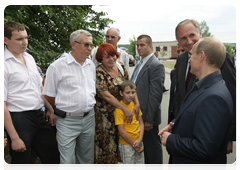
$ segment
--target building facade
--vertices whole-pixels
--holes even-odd
[[[177,54],[177,47],[178,41],[161,41],[157,42],[153,42],[152,44],[152,48],[153,52],[158,52],[159,54],[159,58],[162,59],[176,59],[178,55]],[[136,55],[138,55],[138,53],[136,50]],[[163,47],[162,49],[160,48]]]

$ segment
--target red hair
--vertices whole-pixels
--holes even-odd
[[[106,52],[108,54],[106,55],[112,56],[116,55],[117,59],[121,56],[117,53],[117,51],[116,47],[115,47],[111,44],[107,43],[103,43],[105,44],[102,44],[99,46],[95,57],[98,62],[102,62],[102,59]]]

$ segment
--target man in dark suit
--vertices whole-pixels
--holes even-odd
[[[198,81],[195,81],[193,87],[184,99],[179,112],[176,118],[170,126],[170,124],[161,130],[159,134],[162,136],[162,142],[170,155],[169,163],[178,164],[205,164],[209,163],[214,164],[226,163],[226,154],[228,139],[228,134],[233,112],[233,104],[231,95],[222,77],[220,68],[224,62],[226,54],[226,50],[223,44],[218,40],[211,37],[210,37],[199,40],[193,47],[191,51],[191,57],[188,62],[190,63],[192,74],[196,75]]]
[[[170,78],[171,82],[170,89],[170,97],[169,102],[168,117],[168,123],[170,123],[172,119],[173,121],[174,117],[175,117],[177,116],[173,113],[176,113],[174,109],[175,109],[174,105],[175,101],[173,101],[178,99],[175,96],[174,98],[176,86],[176,68],[174,68],[170,73]],[[179,55],[185,51],[179,43],[178,42],[177,53]]]
[[[161,141],[158,135],[158,126],[161,122],[161,113],[160,106],[162,98],[163,89],[163,85],[165,78],[165,70],[163,65],[154,55],[152,51],[152,40],[150,36],[146,35],[142,35],[137,38],[137,48],[139,55],[143,58],[136,67],[134,71],[131,79],[136,85],[138,98],[140,103],[140,107],[143,114],[144,128],[145,129],[144,133],[143,142],[144,146],[145,164],[162,164],[162,150]]]
[[[199,41],[200,38],[202,38],[202,33],[200,28],[197,22],[193,20],[187,19],[178,24],[175,30],[176,38],[185,51],[177,57],[177,61],[175,66],[176,74],[173,78],[176,83],[176,88],[173,99],[169,99],[174,102],[172,108],[174,112],[168,112],[172,115],[169,115],[170,118],[176,118],[179,111],[181,105],[185,97],[192,87],[197,76],[191,74],[189,71],[189,66],[188,61],[190,57],[189,53],[195,43]],[[222,74],[222,76],[226,83],[228,89],[232,97],[234,107],[232,123],[231,124],[227,153],[232,153],[232,141],[236,141],[236,79],[235,74],[236,76],[236,71],[231,60],[230,55],[226,52],[226,57],[224,63],[220,69]]]

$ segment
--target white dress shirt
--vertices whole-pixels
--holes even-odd
[[[5,47],[4,54],[4,100],[6,103],[8,110],[12,112],[19,112],[31,110],[37,110],[43,107],[44,103],[41,92],[42,78],[39,73],[34,59],[31,55],[25,52],[23,54],[26,64],[26,66],[20,61],[14,57],[14,55]]]
[[[55,97],[55,104],[57,108],[66,112],[77,114],[81,114],[89,111],[93,108],[96,102],[95,98],[96,90],[95,83],[96,85],[96,71],[95,66],[91,59],[86,59],[83,65],[80,65],[70,53],[66,57],[58,59],[50,65],[48,69],[46,74],[46,78],[43,91],[43,94],[51,97]]]
[[[119,48],[117,48],[117,53],[121,56],[116,60],[122,62],[124,65],[129,75],[130,75],[129,62],[129,57],[127,53],[123,50]],[[97,66],[100,64],[102,64],[98,62],[95,57],[97,52],[97,50],[95,50],[92,57],[92,60],[96,67]]]
[[[141,70],[150,58],[153,54],[152,52],[151,54],[142,59],[143,61],[140,67],[137,75],[134,82],[135,83],[137,79],[138,75],[139,74]]]

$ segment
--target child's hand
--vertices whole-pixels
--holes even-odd
[[[136,148],[138,149],[136,150],[140,156],[140,154],[145,150],[141,147],[138,147],[140,148]]]
[[[133,143],[133,148],[137,148],[141,147],[141,141],[137,140]]]

